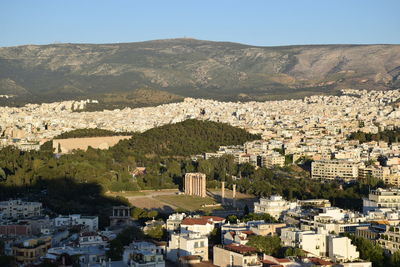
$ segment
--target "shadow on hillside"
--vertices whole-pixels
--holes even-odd
[[[94,215],[99,216],[99,227],[102,228],[109,225],[108,217],[112,212],[112,206],[128,204],[126,200],[122,198],[118,198],[108,197],[103,195],[102,187],[96,183],[78,183],[72,179],[67,177],[62,177],[49,180],[41,180],[29,186],[6,186],[0,182],[0,201],[18,198],[29,201],[37,201],[42,202],[45,213],[54,216],[58,214],[62,214],[66,215],[71,214]]]

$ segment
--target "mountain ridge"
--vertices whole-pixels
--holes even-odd
[[[129,43],[91,44],[69,44],[26,45],[9,47],[0,47],[0,94],[15,94],[17,99],[36,101],[73,99],[108,93],[125,92],[143,88],[148,88],[164,91],[184,97],[200,97],[224,100],[267,100],[271,98],[293,98],[314,94],[334,94],[343,88],[388,90],[400,87],[400,45],[390,44],[335,44],[280,46],[257,46],[228,42],[216,42],[186,38],[177,38]]]

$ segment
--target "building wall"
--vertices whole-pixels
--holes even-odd
[[[263,265],[258,261],[258,257],[257,254],[241,255],[243,254],[238,253],[216,246],[214,246],[213,251],[213,264],[222,267],[243,266],[248,267],[246,266],[260,267]]]
[[[335,179],[338,177],[347,180],[356,180],[358,177],[358,164],[354,162],[349,161],[333,160],[323,160],[317,161],[312,162],[312,171],[311,169],[312,178],[317,179],[326,179],[330,180]]]
[[[326,255],[326,235],[324,234],[303,234],[301,237],[300,246],[303,250],[307,251],[317,256],[318,257],[322,257]]]
[[[11,236],[28,236],[32,234],[31,227],[30,225],[0,225],[0,235]]]
[[[19,244],[14,245],[12,249],[13,253],[13,255],[16,259],[16,261],[22,264],[27,264],[35,262],[36,260],[45,255],[47,251],[51,246],[51,238],[49,237],[43,237],[45,238],[32,239]]]
[[[218,266],[222,267],[235,266],[243,266],[243,258],[241,254],[235,253],[216,246],[214,246],[213,251],[214,256],[214,260],[213,263]]]
[[[351,244],[351,240],[349,238],[345,237],[337,237],[329,236],[328,240],[329,244],[328,246],[329,248],[329,257],[334,260],[341,261],[351,261],[356,259],[359,258],[359,252],[357,251],[355,246]]]
[[[130,136],[106,136],[102,137],[90,137],[80,138],[58,139],[53,139],[53,148],[56,153],[61,153],[65,154],[72,153],[72,151],[78,149],[86,151],[89,146],[93,148],[100,149],[107,149],[113,146],[122,140],[129,139],[132,137]]]
[[[42,211],[42,204],[38,202],[26,202],[19,200],[8,200],[10,201],[6,201],[0,202],[0,213],[2,213],[4,217],[17,218],[26,218],[36,216],[40,216]]]

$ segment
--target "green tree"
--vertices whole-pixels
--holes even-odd
[[[237,216],[235,215],[230,215],[226,217],[226,222],[228,222],[232,224],[236,224],[238,220]]]
[[[255,236],[250,236],[247,245],[255,248],[260,252],[264,253],[268,255],[278,255],[279,251],[281,248],[281,241],[279,237],[277,236],[265,236],[253,235]]]
[[[151,227],[146,231],[146,235],[150,238],[152,239],[161,240],[165,238],[167,233],[165,229],[160,225],[156,225],[156,226]]]

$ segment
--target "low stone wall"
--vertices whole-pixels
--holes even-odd
[[[89,146],[93,148],[100,149],[107,149],[115,145],[121,140],[129,139],[132,136],[106,136],[104,137],[90,137],[80,138],[58,139],[53,139],[53,148],[56,153],[61,153],[65,154],[72,153],[72,151],[78,149],[86,151]]]

